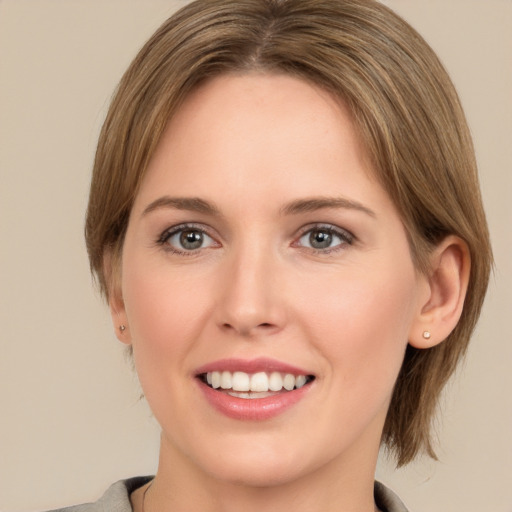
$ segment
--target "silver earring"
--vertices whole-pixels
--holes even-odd
[[[431,338],[431,333],[428,331],[424,331],[423,334],[423,338],[427,340]]]
[[[120,325],[119,328],[120,332],[123,333],[124,333],[125,329],[126,331],[126,326],[124,325]]]

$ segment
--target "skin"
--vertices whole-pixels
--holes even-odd
[[[111,294],[111,309],[114,323],[128,328],[117,337],[133,346],[135,365],[146,397],[162,429],[159,469],[146,498],[145,510],[262,511],[292,507],[296,511],[373,511],[373,480],[381,435],[393,387],[408,341],[425,348],[441,341],[459,316],[468,266],[462,244],[451,238],[434,254],[435,278],[424,276],[414,269],[403,224],[389,196],[374,178],[346,107],[319,88],[289,76],[254,74],[216,77],[192,93],[171,120],[149,166],[132,210],[123,249],[120,288]],[[306,369],[316,377],[304,399],[280,415],[266,421],[241,421],[221,415],[203,398],[194,371],[208,362],[234,357],[245,359],[269,357]],[[179,235],[165,240],[166,229],[193,222],[193,229],[206,232],[202,248],[188,251],[179,245]],[[164,197],[199,198],[216,207],[217,213],[187,209],[154,202]],[[308,234],[329,225],[340,231],[329,248],[312,248]],[[291,211],[290,204],[313,198],[343,199],[342,205],[321,208],[311,203],[308,211]],[[131,495],[135,510],[140,510],[143,488]],[[437,333],[427,341],[420,334],[427,328]]]

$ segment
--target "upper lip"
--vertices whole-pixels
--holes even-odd
[[[251,374],[262,372],[278,372],[296,375],[312,375],[312,373],[302,368],[270,358],[262,358],[264,357],[249,360],[234,358],[223,359],[208,363],[197,369],[195,373],[199,375],[215,371],[228,371],[232,372],[239,371]]]

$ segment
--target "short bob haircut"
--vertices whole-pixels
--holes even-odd
[[[401,467],[423,451],[435,458],[432,440],[432,425],[440,392],[464,354],[482,306],[492,264],[489,237],[479,189],[474,151],[468,127],[454,87],[441,63],[421,36],[390,9],[373,0],[198,0],[187,5],[165,22],[142,48],[119,83],[100,135],[94,166],[85,230],[91,267],[106,298],[118,287],[123,243],[132,206],[147,167],[169,119],[191,91],[207,79],[227,73],[284,73],[320,86],[349,107],[376,176],[397,207],[408,237],[413,261],[419,272],[429,273],[428,257],[434,247],[448,234],[458,235],[468,245],[471,261],[469,286],[461,319],[449,337],[439,345],[423,350],[408,346],[385,423],[382,440]]]

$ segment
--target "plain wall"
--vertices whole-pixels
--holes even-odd
[[[139,400],[139,387],[112,329],[107,310],[91,284],[82,233],[89,178],[96,140],[110,96],[119,78],[139,47],[175,8],[187,2],[175,0],[0,0],[0,309],[0,510],[14,512],[46,509],[97,499],[110,483],[120,478],[155,472],[158,447],[158,429],[145,403]],[[383,459],[377,476],[397,491],[413,512],[512,512],[512,337],[509,323],[512,315],[512,2],[508,0],[391,0],[384,2],[410,21],[438,52],[458,88],[473,132],[497,266],[483,314],[466,362],[443,398],[443,419],[439,427],[440,463],[424,459],[398,472]]]

